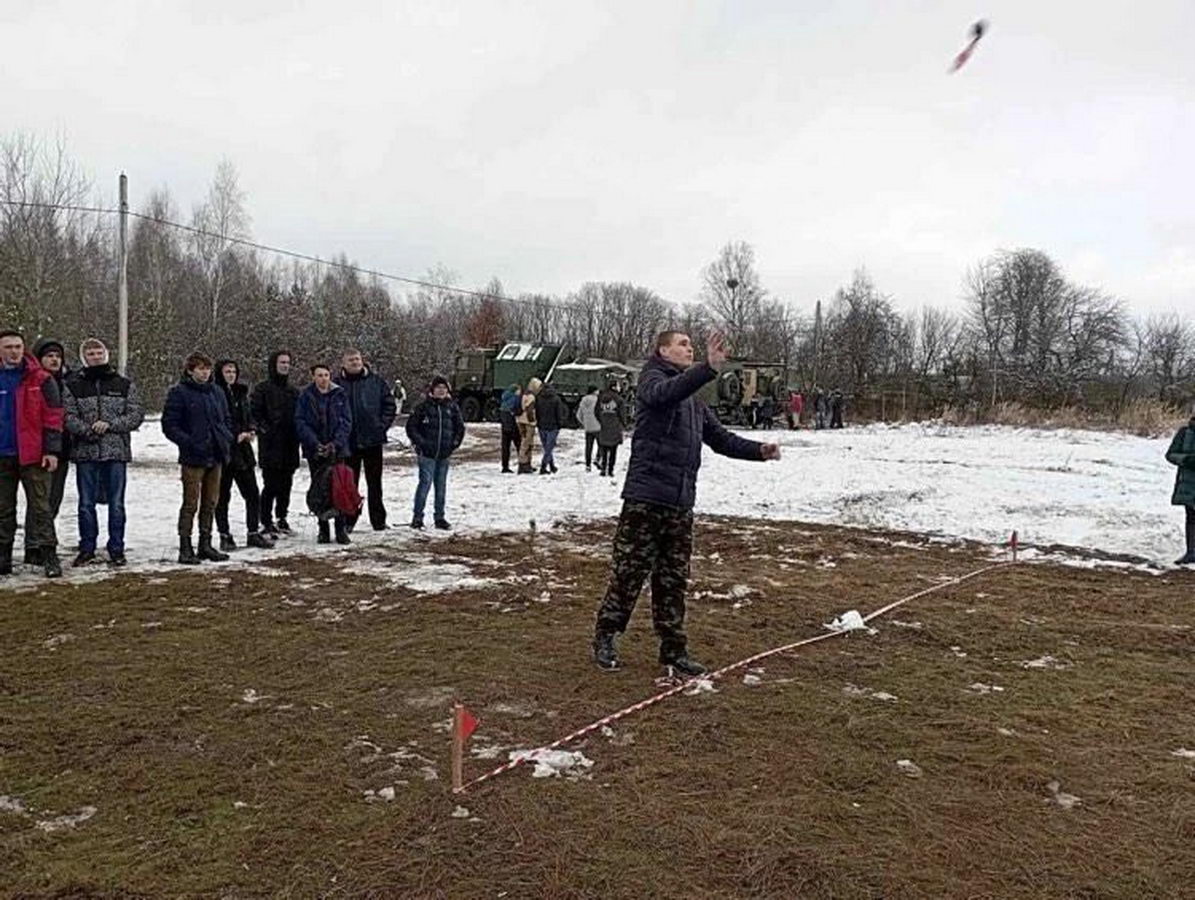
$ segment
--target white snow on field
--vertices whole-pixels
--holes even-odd
[[[745,432],[747,437],[780,442],[785,456],[777,463],[731,461],[706,450],[698,488],[698,515],[732,515],[902,530],[1002,544],[1015,528],[1022,543],[1061,544],[1140,556],[1166,565],[1181,545],[1181,515],[1168,504],[1175,471],[1163,458],[1168,441],[1101,432],[914,424],[853,427],[837,431]],[[556,455],[561,472],[555,476],[500,475],[497,462],[461,462],[449,474],[448,517],[458,532],[527,531],[533,518],[541,531],[561,522],[616,516],[630,442],[624,445],[617,478],[605,479],[584,470],[581,434],[565,430]],[[175,448],[163,438],[157,420],[149,420],[134,437],[135,457],[129,476],[127,543],[132,569],[140,571],[175,570],[177,510],[180,490]],[[426,564],[428,544],[451,536],[434,530],[416,533],[406,528],[416,481],[413,455],[396,427],[386,454],[385,491],[392,530],[376,533],[364,521],[353,537],[356,548],[393,548],[419,554],[426,561],[410,563],[412,570]],[[281,553],[338,554],[342,548],[315,545],[316,523],[305,511],[304,494],[309,482],[303,467],[296,478],[290,520],[297,533],[273,551],[239,549],[233,559],[240,565],[258,564]],[[73,475],[58,523],[65,563],[77,539]],[[470,425],[465,448],[498,445],[497,425]],[[47,584],[29,568],[17,567],[20,574],[5,586],[34,590]],[[237,538],[243,539],[244,505],[234,494],[231,516]],[[102,565],[66,573],[71,580],[107,577]],[[427,588],[456,573],[441,568],[420,585]],[[105,508],[100,506],[102,556]],[[406,581],[420,582],[413,570]]]

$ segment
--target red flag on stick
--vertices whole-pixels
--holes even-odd
[[[453,793],[461,792],[463,784],[463,749],[465,743],[478,727],[479,719],[468,710],[459,701],[454,703],[453,730],[453,750],[452,765]]]

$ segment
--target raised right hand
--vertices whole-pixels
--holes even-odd
[[[709,336],[707,344],[707,361],[710,366],[717,369],[726,363],[728,357],[724,336],[719,332],[715,332]]]

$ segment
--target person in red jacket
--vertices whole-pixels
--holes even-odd
[[[61,451],[64,416],[62,394],[56,381],[26,349],[23,334],[12,330],[0,331],[0,575],[12,574],[12,555],[17,523],[16,514],[18,484],[23,488],[27,505],[32,513],[29,523],[36,533],[31,536],[31,545],[41,549],[41,564],[47,577],[61,577],[62,571],[57,554],[57,541],[50,503],[51,476],[58,466]]]
[[[792,392],[789,403],[788,422],[790,430],[799,428],[801,415],[803,411],[804,401],[803,395],[799,392]]]

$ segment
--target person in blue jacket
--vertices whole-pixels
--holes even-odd
[[[295,430],[311,473],[312,491],[307,502],[318,517],[318,544],[330,543],[329,518],[333,520],[337,544],[350,544],[346,516],[334,510],[331,501],[329,470],[338,461],[348,460],[351,454],[350,443],[352,421],[347,392],[333,381],[330,366],[318,363],[310,367],[312,382],[299,394],[295,409]],[[312,497],[319,497],[317,502],[313,508]]]
[[[413,515],[410,527],[421,530],[424,523],[424,513],[427,496],[434,483],[434,524],[437,529],[447,530],[451,527],[446,518],[446,487],[450,456],[460,445],[464,438],[465,428],[463,417],[457,404],[451,396],[447,379],[438,375],[432,379],[428,395],[414,407],[406,422],[406,433],[418,455],[419,483],[415,494]]]
[[[715,334],[709,340],[707,361],[694,365],[692,342],[687,334],[668,330],[658,335],[655,351],[644,366],[636,390],[636,413],[629,465],[622,495],[624,502],[616,532],[610,582],[597,614],[593,651],[595,663],[605,671],[619,668],[614,636],[625,630],[643,584],[650,573],[653,623],[660,642],[659,661],[682,676],[698,676],[707,670],[688,655],[684,628],[685,600],[692,548],[693,506],[703,443],[727,457],[757,461],[780,459],[779,444],[748,441],[726,430],[696,394],[704,385],[716,379],[718,369],[728,358],[722,336]]]

